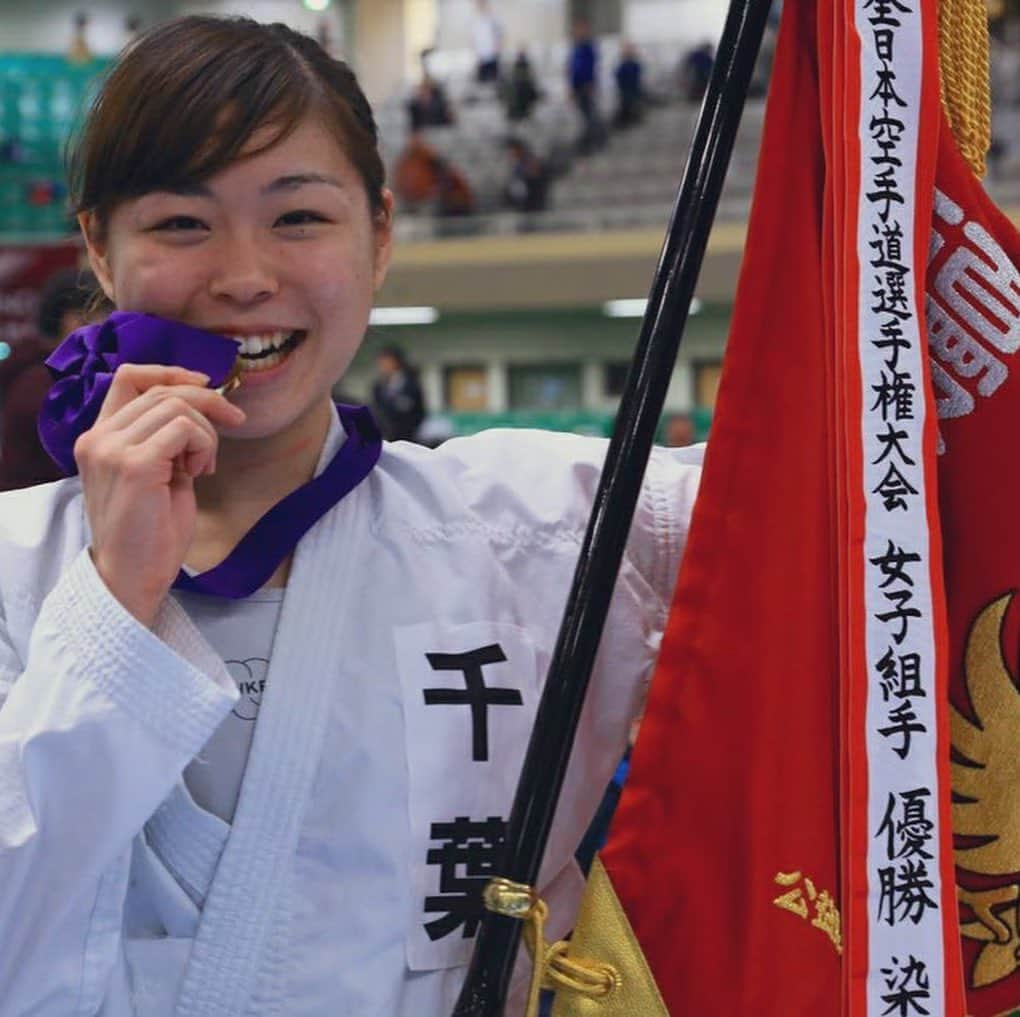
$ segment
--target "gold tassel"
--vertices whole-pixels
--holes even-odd
[[[985,162],[991,141],[991,114],[988,17],[985,0],[940,0],[938,16],[939,53],[941,98],[958,148],[976,175],[983,176],[986,168]]]
[[[567,956],[568,944],[565,940],[550,944],[545,941],[544,929],[548,914],[548,907],[529,886],[498,877],[488,883],[484,892],[484,902],[487,909],[526,922],[523,932],[525,941],[532,958],[533,966],[525,1017],[538,1017],[541,990],[545,988],[555,990],[563,989],[590,998],[602,998],[618,987],[619,977],[611,965],[574,959]]]

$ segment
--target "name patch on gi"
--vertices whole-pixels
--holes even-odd
[[[411,836],[412,913],[407,946],[408,966],[413,970],[430,970],[468,963],[482,913],[481,890],[499,866],[510,808],[536,712],[546,655],[539,654],[525,630],[511,624],[481,622],[461,625],[426,624],[403,627],[395,631],[396,656],[403,692],[408,765]]]

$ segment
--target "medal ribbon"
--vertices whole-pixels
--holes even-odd
[[[115,312],[106,321],[72,332],[45,361],[55,379],[40,411],[38,428],[43,447],[68,476],[78,473],[72,450],[78,437],[94,425],[118,365],[125,363],[175,365],[207,374],[212,388],[224,384],[237,358],[237,341],[173,321],[135,312]],[[269,509],[222,562],[206,572],[192,576],[181,571],[173,588],[232,599],[244,598],[265,584],[306,532],[370,473],[381,453],[381,437],[367,408],[341,405],[336,408],[347,439],[322,472]]]
[[[73,331],[45,361],[55,379],[41,406],[38,421],[38,431],[43,447],[66,475],[71,476],[78,472],[73,453],[75,441],[95,424],[117,368],[123,363],[173,365],[208,374],[212,388],[223,384],[237,358],[238,345],[235,340],[173,321],[135,312],[114,312],[105,321]]]
[[[381,453],[381,438],[369,410],[364,407],[338,405],[337,410],[347,439],[321,473],[285,497],[262,516],[220,564],[205,572],[193,576],[180,572],[174,584],[175,589],[233,599],[245,598],[265,584],[307,531],[330,509],[355,488],[371,472]]]

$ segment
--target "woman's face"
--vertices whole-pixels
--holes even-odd
[[[241,339],[242,385],[230,398],[247,412],[247,421],[231,435],[251,438],[277,434],[314,417],[328,403],[331,386],[342,376],[362,341],[375,292],[383,281],[390,257],[392,197],[386,192],[386,219],[373,218],[363,181],[332,135],[315,120],[307,120],[267,151],[240,159],[188,193],[152,192],[117,205],[102,236],[88,216],[81,221],[96,274],[117,309],[150,313]]]

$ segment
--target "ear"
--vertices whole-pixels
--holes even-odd
[[[112,275],[109,262],[108,247],[104,233],[95,214],[91,212],[78,213],[77,219],[86,247],[90,266],[106,296],[110,302],[116,304]]]
[[[386,276],[392,256],[393,238],[394,199],[392,192],[385,187],[382,191],[383,208],[374,216],[375,243],[374,266],[373,276],[374,288],[376,292],[381,288]]]

